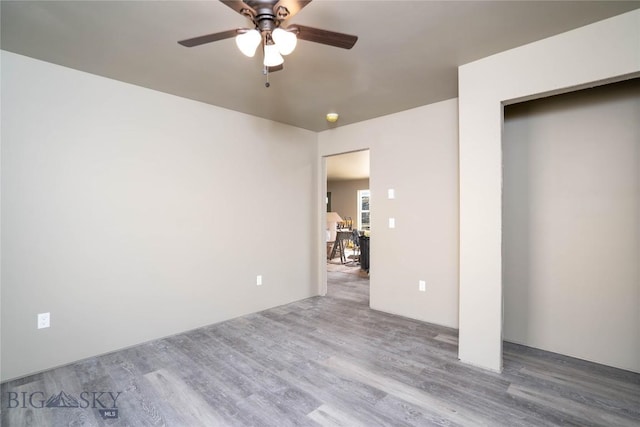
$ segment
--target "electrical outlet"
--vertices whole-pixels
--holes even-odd
[[[37,315],[37,328],[39,329],[46,328],[50,327],[50,313],[41,313]]]
[[[389,228],[393,229],[393,227],[394,229],[396,224],[395,222],[395,218],[389,218],[388,223],[389,221]]]
[[[256,284],[257,286],[261,286],[262,284],[262,275],[257,275],[256,280]]]
[[[419,291],[424,292],[426,292],[426,282],[423,280],[419,280]]]

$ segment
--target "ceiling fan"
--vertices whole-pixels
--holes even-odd
[[[244,55],[251,57],[255,56],[258,46],[262,45],[264,57],[264,72],[267,77],[269,72],[277,71],[282,69],[284,60],[281,55],[287,55],[294,50],[298,39],[319,43],[346,49],[351,49],[359,38],[356,36],[295,24],[286,27],[282,24],[309,4],[312,0],[219,0],[224,4],[249,19],[254,28],[240,28],[204,35],[177,42],[186,47],[192,47],[230,38],[235,36],[237,46]],[[266,86],[270,87],[267,80]]]

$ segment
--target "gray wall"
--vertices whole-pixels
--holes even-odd
[[[327,181],[327,191],[331,192],[332,211],[336,212],[344,219],[352,217],[354,229],[357,225],[357,206],[358,202],[357,197],[357,191],[369,189],[369,179],[360,179],[357,180]]]
[[[370,186],[372,203],[371,246],[370,306],[375,309],[451,327],[458,327],[458,167],[457,98],[319,133],[319,148],[321,157],[370,148]],[[427,282],[426,292],[419,292],[419,279]],[[395,191],[395,199],[389,200],[386,191],[392,187]],[[388,220],[392,216],[396,221],[396,228],[388,229]]]
[[[504,262],[504,336],[507,340],[635,371],[640,370],[640,80],[636,80],[512,106],[505,109],[504,150],[503,258]]]
[[[280,224],[299,231],[295,238],[312,241],[318,209],[314,194],[317,173],[315,169],[317,137],[314,133],[4,52],[2,56],[2,207],[1,324],[2,380],[6,380],[87,357],[311,296],[317,293],[316,276],[317,247],[301,244],[286,257],[274,256],[274,247],[284,241]],[[51,329],[36,330],[36,313],[51,312]],[[264,286],[256,287],[257,274],[263,274]]]

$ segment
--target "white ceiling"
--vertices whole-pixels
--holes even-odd
[[[364,150],[362,151],[353,152],[327,157],[326,162],[327,179],[337,181],[359,179],[365,179],[369,178],[370,168],[369,150]]]
[[[259,58],[247,59],[237,49],[232,38],[193,48],[177,45],[178,40],[249,25],[246,19],[218,1],[183,1],[1,1],[1,43],[2,49],[92,73],[315,131],[360,121],[455,97],[457,93],[457,66],[511,48],[550,36],[640,7],[640,1],[351,1],[315,0],[287,22],[358,35],[359,39],[353,49],[347,50],[301,41],[294,53],[285,58],[285,69],[271,75],[271,88],[265,88]],[[340,120],[333,126],[323,118],[330,111],[340,112]]]

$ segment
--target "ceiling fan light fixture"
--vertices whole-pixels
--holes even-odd
[[[253,29],[247,31],[243,33],[238,34],[235,39],[238,48],[245,56],[252,57],[254,56],[258,46],[262,43],[262,37],[259,31]]]
[[[293,52],[297,44],[297,38],[295,33],[285,30],[281,28],[276,28],[272,33],[272,37],[274,42],[278,48],[281,55],[287,55]]]
[[[264,65],[268,67],[272,67],[277,66],[283,64],[284,60],[281,55],[278,48],[275,44],[266,44],[264,47]]]
[[[259,45],[262,46],[263,54],[264,74],[268,77],[269,73],[283,69],[283,55],[291,54],[295,50],[298,39],[345,49],[351,49],[358,39],[357,36],[296,24],[287,27],[285,23],[313,0],[219,0],[225,5],[249,20],[253,26],[246,28],[236,28],[177,41],[181,45],[189,48],[235,37],[238,48],[245,56],[254,57]],[[265,85],[269,85],[268,80]]]

